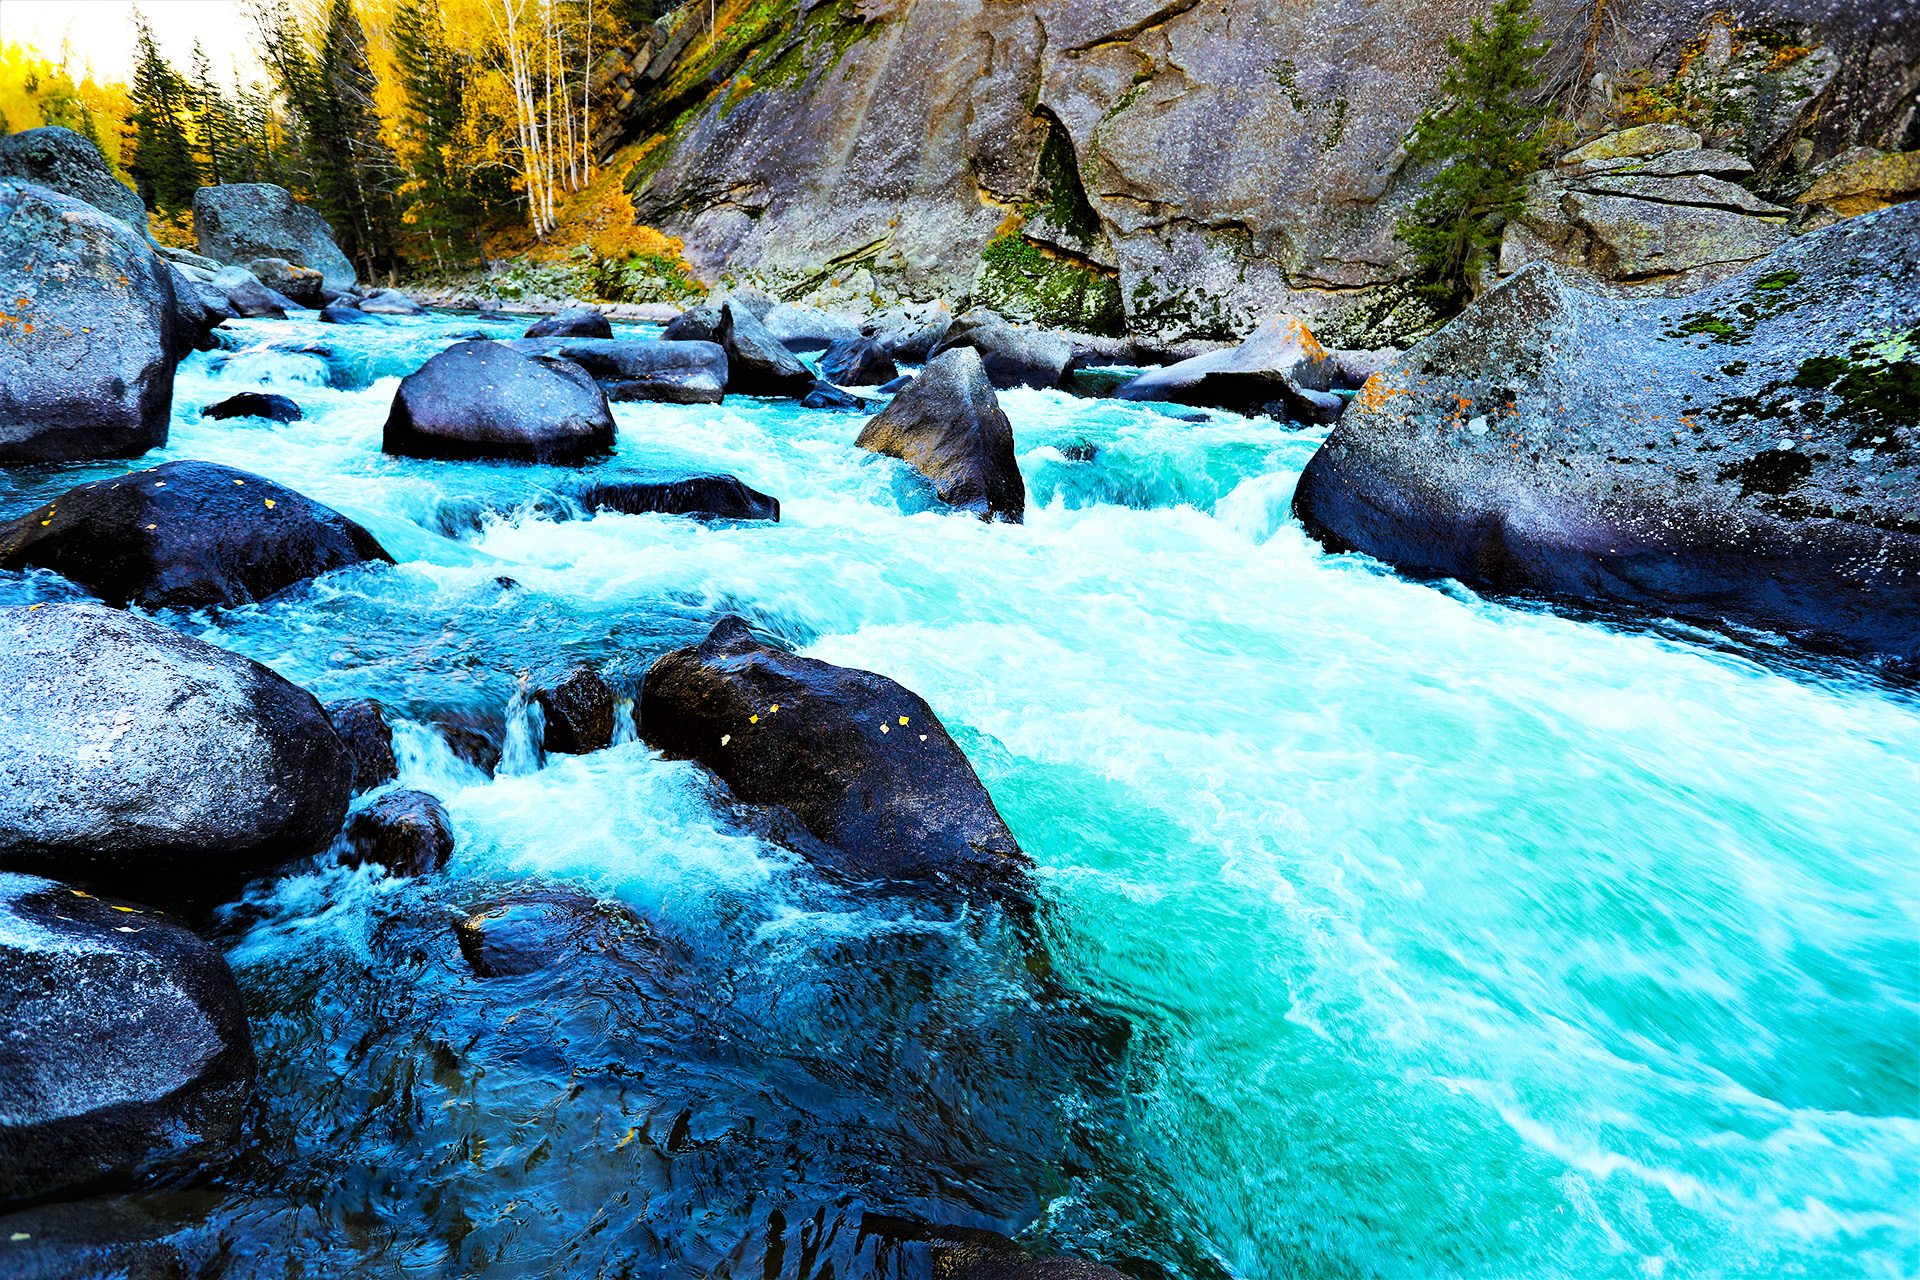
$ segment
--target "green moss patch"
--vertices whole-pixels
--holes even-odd
[[[974,302],[1011,315],[1030,318],[1042,324],[1097,334],[1118,334],[1124,331],[1125,315],[1117,279],[1087,264],[1045,253],[1032,241],[1018,234],[1001,236],[990,242],[982,254],[984,267],[976,284]]]

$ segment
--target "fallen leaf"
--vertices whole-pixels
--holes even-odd
[[[264,503],[267,508],[273,508],[275,504],[274,500],[270,499],[265,499]]]

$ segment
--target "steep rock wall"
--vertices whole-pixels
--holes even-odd
[[[1419,187],[1402,147],[1446,66],[1445,43],[1487,7],[1478,0],[819,0],[702,0],[677,12],[639,42],[617,142],[648,141],[629,181],[638,219],[685,238],[689,257],[708,278],[750,273],[799,291],[867,268],[891,293],[959,299],[1049,272],[1078,272],[1119,299],[1129,330],[1166,337],[1239,335],[1272,310],[1291,310],[1347,342],[1388,335],[1412,323],[1393,226]],[[1770,23],[1820,48],[1838,69],[1791,116],[1790,137],[1755,140],[1756,160],[1784,163],[1792,140],[1810,137],[1813,161],[1859,142],[1911,147],[1913,86],[1920,81],[1920,27],[1889,7],[1833,0],[1770,0],[1732,16],[1740,24]],[[1592,0],[1542,0],[1537,7],[1560,67],[1674,67],[1719,8],[1702,0],[1609,0],[1596,64],[1578,57],[1592,24]],[[1022,252],[981,255],[1015,236]]]

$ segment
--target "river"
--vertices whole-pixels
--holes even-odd
[[[459,844],[446,875],[412,881],[318,865],[255,888],[213,926],[248,996],[261,1080],[239,1157],[186,1193],[189,1249],[241,1276],[912,1275],[925,1254],[887,1224],[907,1217],[1021,1233],[1031,1248],[1105,1258],[1140,1277],[1905,1277],[1920,1269],[1920,699],[1847,668],[1673,626],[1628,626],[1405,579],[1360,556],[1325,554],[1287,514],[1292,486],[1320,435],[1281,423],[1024,390],[1003,393],[1030,495],[1023,527],[944,514],[903,464],[852,448],[863,418],[770,400],[618,405],[619,453],[595,472],[723,470],[782,501],[778,525],[569,511],[558,469],[386,458],[380,431],[398,379],[459,334],[517,335],[518,327],[444,314],[378,329],[245,320],[180,368],[170,446],[138,463],[13,469],[0,483],[6,513],[126,466],[200,457],[255,471],[336,507],[371,529],[400,563],[338,573],[271,603],[162,620],[263,661],[324,699],[371,695],[395,708],[404,782],[442,797]],[[925,697],[956,737],[1039,871],[1038,943],[992,911],[833,883],[753,832],[700,769],[628,739],[590,756],[515,761],[491,779],[455,757],[424,722],[433,708],[509,709],[524,670],[589,660],[630,695],[650,662],[731,611],[810,656],[886,673]],[[573,884],[638,910],[667,944],[660,970],[602,955],[560,972],[482,981],[464,968],[449,925],[503,886]],[[197,407],[254,386],[294,396],[305,422],[203,421]],[[74,597],[75,588],[41,573],[0,575],[0,604]]]

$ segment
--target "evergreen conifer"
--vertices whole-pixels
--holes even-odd
[[[191,105],[189,88],[160,52],[147,19],[136,9],[136,60],[129,119],[132,135],[129,168],[140,182],[143,196],[151,192],[150,205],[169,214],[190,208],[200,181],[184,117]]]
[[[1541,82],[1533,67],[1547,46],[1527,44],[1540,22],[1528,16],[1532,0],[1502,0],[1492,8],[1490,26],[1475,18],[1469,40],[1449,39],[1447,48],[1453,62],[1440,86],[1445,102],[1422,117],[1407,148],[1415,163],[1446,162],[1410,213],[1398,223],[1397,237],[1413,250],[1423,292],[1443,314],[1456,311],[1472,297],[1470,281],[1497,247],[1505,221],[1521,211],[1525,176],[1539,166],[1541,148],[1533,133],[1550,108],[1527,97]]]

